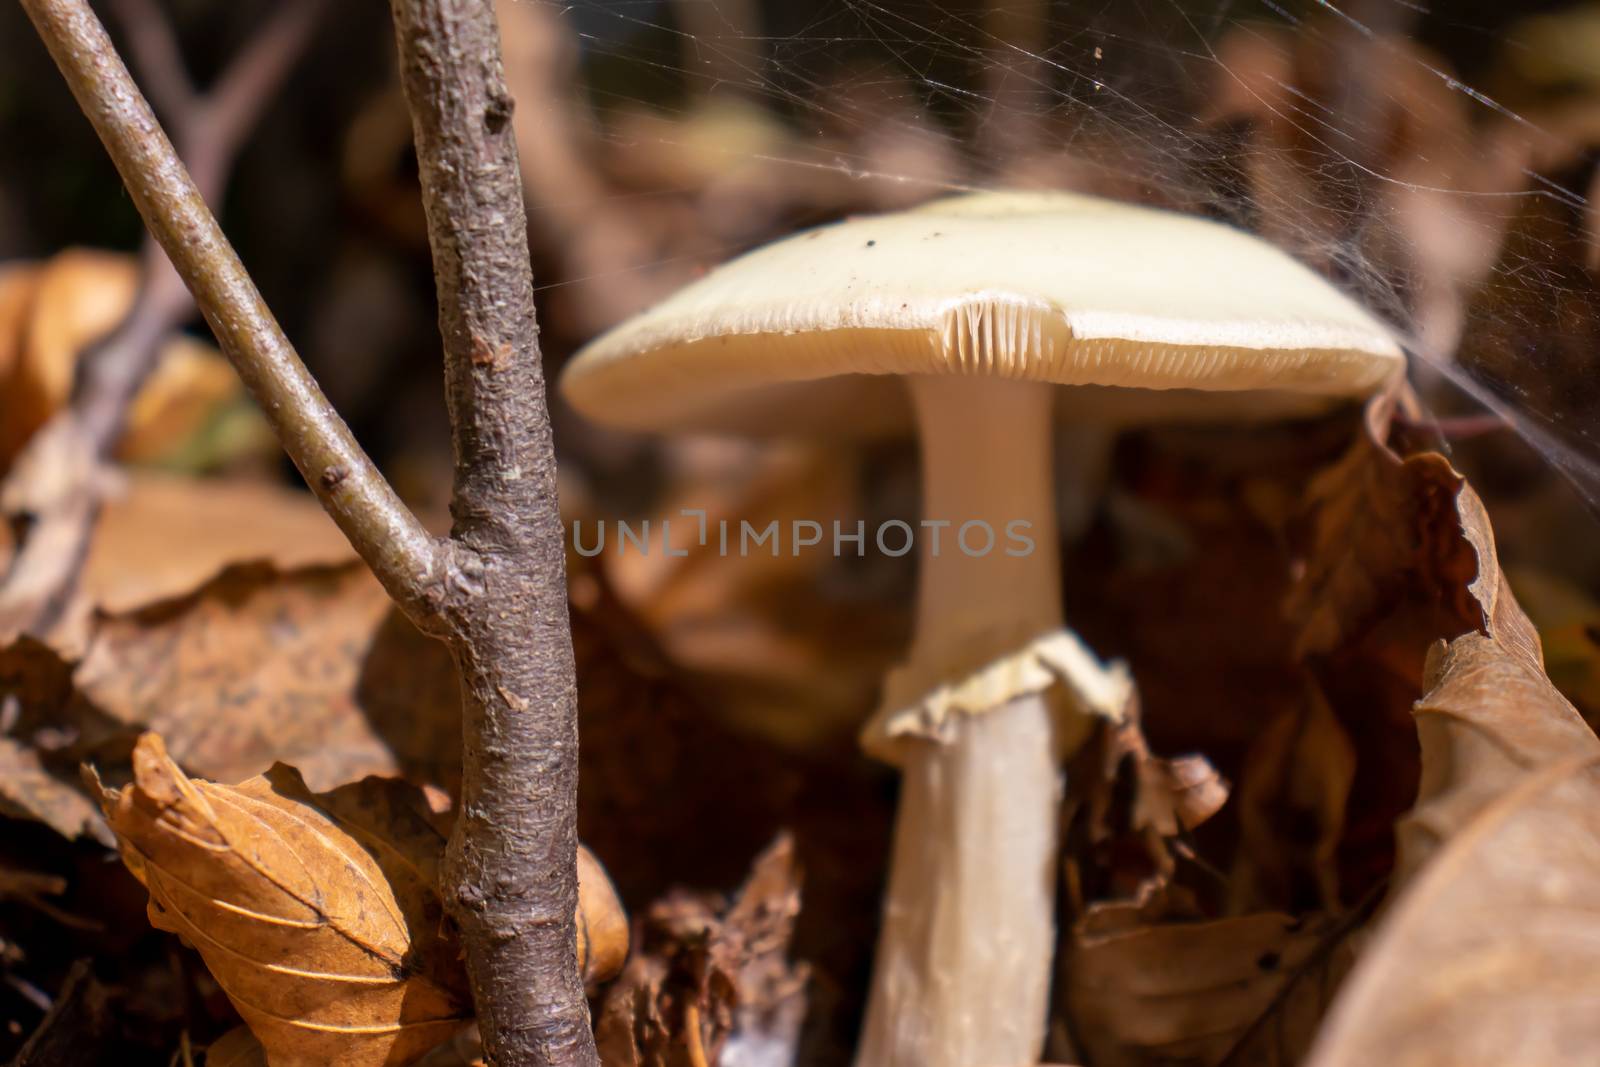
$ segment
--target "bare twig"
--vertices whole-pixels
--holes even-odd
[[[113,447],[136,393],[157,364],[162,338],[192,314],[193,302],[159,244],[147,237],[141,253],[142,281],[127,314],[115,329],[79,359],[71,402],[40,430],[18,459],[0,497],[0,507],[26,534],[0,589],[0,632],[50,629],[67,605],[100,506],[100,464]],[[208,93],[197,93],[184,70],[170,26],[154,0],[117,0],[115,7],[125,24],[144,79],[162,102],[202,199],[219,197],[240,144],[302,48],[324,0],[295,0],[281,8],[231,63]]]
[[[196,107],[198,94],[184,62],[174,29],[156,0],[111,0],[109,7],[125,34],[132,67],[137,71],[145,94],[155,108],[167,117],[169,124]]]
[[[598,1061],[575,956],[577,729],[575,673],[566,597],[564,540],[558,510],[554,454],[541,365],[518,159],[493,7],[489,0],[392,0],[403,85],[411,109],[438,294],[455,458],[452,582],[460,594],[446,605],[464,689],[464,770],[462,799],[443,874],[446,901],[462,930],[488,1059],[493,1065],[596,1065]]]
[[[436,616],[435,575],[438,552],[432,539],[393,493],[324,396],[293,349],[215,221],[95,15],[83,0],[22,0],[24,6],[117,167],[138,210],[190,290],[207,322],[309,485],[380,580],[411,617],[424,625]]]
[[[495,22],[489,0],[394,0],[403,81],[412,110],[439,295],[456,463],[453,540],[435,543],[396,498],[307,373],[215,222],[85,0],[22,0],[31,18],[116,164],[138,209],[185,281],[229,357],[271,420],[286,450],[357,550],[412,619],[449,642],[464,681],[464,794],[444,873],[445,896],[463,934],[488,1058],[497,1065],[597,1065],[576,955],[576,696],[552,442],[537,341],[521,191]]]

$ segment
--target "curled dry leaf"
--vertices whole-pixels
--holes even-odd
[[[122,842],[124,860],[150,891],[150,921],[193,943],[276,1067],[336,1063],[357,1067],[402,1063],[447,1039],[471,1013],[457,946],[445,939],[435,877],[442,840],[417,792],[400,783],[369,779],[320,796],[312,794],[296,771],[281,764],[235,788],[189,779],[170,758],[157,735],[145,735],[134,750],[134,783],[102,794],[107,818]]]
[[[1370,664],[1399,678],[1424,656],[1423,694],[1412,710],[1422,766],[1415,805],[1398,823],[1399,848],[1388,906],[1310,1054],[1313,1067],[1351,1067],[1377,1062],[1403,1067],[1529,1064],[1552,1067],[1590,1063],[1600,1032],[1593,1006],[1600,994],[1589,888],[1599,879],[1600,742],[1544,673],[1538,635],[1519,608],[1499,567],[1487,514],[1475,493],[1440,455],[1428,453],[1402,459],[1383,445],[1387,417],[1379,401],[1369,413],[1370,437],[1323,481],[1318,535],[1326,550],[1298,600],[1303,649],[1338,657],[1357,646]],[[1384,533],[1379,524],[1408,519]]]
[[[1382,396],[1368,406],[1365,434],[1337,461],[1317,476],[1308,489],[1306,506],[1313,520],[1303,571],[1290,593],[1286,611],[1298,630],[1295,652],[1300,657],[1331,655],[1397,615],[1403,615],[1422,647],[1442,635],[1458,634],[1482,625],[1482,609],[1468,590],[1479,580],[1478,530],[1465,525],[1458,504],[1464,480],[1438,452],[1424,452],[1401,459],[1385,444],[1395,401]]]
[[[1425,451],[1404,456],[1390,447],[1392,411],[1401,398],[1381,397],[1369,407],[1366,433],[1309,487],[1308,545],[1287,604],[1304,697],[1263,733],[1243,769],[1235,809],[1244,837],[1233,879],[1234,907],[1267,909],[1233,919],[1212,919],[1204,883],[1147,870],[1131,901],[1116,904],[1118,880],[1083,881],[1090,907],[1072,934],[1061,979],[1067,1026],[1096,1063],[1165,1063],[1182,1049],[1198,1062],[1238,1066],[1300,1062],[1352,954],[1345,941],[1394,879],[1389,919],[1361,933],[1365,956],[1348,981],[1357,1008],[1336,1007],[1326,1025],[1317,1067],[1389,1064],[1567,1063],[1536,1043],[1531,1061],[1505,1054],[1518,1034],[1564,1033],[1573,1048],[1593,1049],[1577,1003],[1594,995],[1591,954],[1543,932],[1573,929],[1560,889],[1592,878],[1583,848],[1479,838],[1477,828],[1531,773],[1595,748],[1594,738],[1543,676],[1538,638],[1505,587],[1482,503],[1442,455]],[[1291,923],[1271,908],[1335,910],[1337,919],[1302,916],[1300,930],[1335,924],[1309,963],[1296,964],[1308,947],[1292,938],[1261,956],[1282,970],[1275,993],[1250,1000],[1236,981],[1182,986],[1181,981],[1225,974],[1229,937]],[[1479,842],[1476,859],[1453,867],[1460,884],[1430,892],[1426,906],[1409,900],[1469,841]],[[1568,984],[1531,1005],[1536,973]],[[1541,935],[1518,946],[1514,930],[1531,922]],[[1552,840],[1579,832],[1549,817]],[[1529,816],[1517,831],[1535,837],[1545,831]],[[1458,988],[1472,1005],[1457,1012],[1448,1007]],[[1475,1042],[1496,1055],[1468,1052]]]
[[[111,840],[94,805],[82,793],[51,773],[37,751],[12,738],[0,736],[0,815],[32,819],[44,823],[68,839],[86,835],[94,837],[109,845]]]
[[[1179,851],[1177,840],[1215,815],[1229,798],[1229,785],[1202,756],[1192,755],[1170,760],[1153,756],[1142,731],[1137,693],[1117,723],[1105,723],[1077,753],[1068,767],[1062,821],[1065,831],[1064,861],[1070,914],[1083,918],[1105,903],[1120,903],[1146,895],[1169,880]],[[1082,935],[1079,928],[1068,939]]]
[[[1377,397],[1366,409],[1366,430],[1339,459],[1313,481],[1306,494],[1308,538],[1300,575],[1286,602],[1302,668],[1302,686],[1313,683],[1357,756],[1344,795],[1343,827],[1330,828],[1331,802],[1345,772],[1330,758],[1337,741],[1318,746],[1324,797],[1301,834],[1289,823],[1289,846],[1255,880],[1257,885],[1317,886],[1324,897],[1334,887],[1346,905],[1388,878],[1395,863],[1395,822],[1415,803],[1419,771],[1418,732],[1411,711],[1422,690],[1428,651],[1436,642],[1486,630],[1515,605],[1503,586],[1488,523],[1477,497],[1443,456],[1427,449],[1404,455],[1389,443],[1405,438],[1404,424],[1396,431],[1393,415],[1410,402],[1402,395]],[[1504,640],[1537,659],[1537,638],[1524,621],[1503,626]],[[1339,838],[1331,855],[1324,846],[1331,828]],[[1258,850],[1245,858],[1256,863],[1264,853]]]
[[[0,376],[0,468],[9,462],[23,443],[68,400],[78,359],[91,344],[115,328],[131,306],[139,284],[139,264],[135,256],[87,249],[70,249],[41,264],[13,266],[0,293],[0,333],[11,333],[13,341],[0,340],[0,367],[10,363],[10,378]],[[216,409],[243,396],[242,387],[226,360],[211,346],[176,334],[164,344],[159,366],[133,403],[119,451],[125,459],[158,459],[197,431]]]
[[[102,801],[129,868],[150,891],[150,921],[193,944],[250,1029],[229,1034],[212,1049],[208,1064],[269,1062],[278,1067],[338,1062],[353,1067],[406,1063],[451,1037],[471,1016],[460,950],[445,919],[437,888],[446,827],[417,788],[399,780],[369,778],[322,793],[312,793],[296,770],[282,764],[237,786],[218,785],[184,776],[156,734],[145,734],[134,748],[134,782],[121,790],[101,790]],[[628,951],[628,919],[602,865],[587,849],[579,846],[578,958],[587,981],[597,984],[619,971]]]
[[[627,916],[605,869],[588,849],[580,845],[578,852],[578,883],[579,887],[577,956],[580,971],[591,988],[614,977],[621,971],[628,953],[630,932]]]
[[[224,1034],[207,1049],[204,1063],[206,1067],[268,1067],[265,1050],[259,1041],[247,1026],[238,1026]]]
[[[76,787],[76,781],[53,773],[36,735],[40,729],[50,738],[48,718],[35,729],[30,712],[61,707],[71,692],[70,669],[53,651],[31,638],[23,638],[8,647],[0,647],[0,814],[42,822],[69,839],[88,834],[109,845],[115,841],[105,826],[96,805]]]
[[[1306,909],[1336,912],[1341,904],[1336,851],[1345,826],[1345,814],[1358,759],[1355,747],[1314,680],[1307,679],[1305,698],[1266,725],[1247,757],[1238,796],[1241,833],[1240,859],[1230,886],[1232,913],[1269,909],[1279,901]]]
[[[606,1067],[700,1067],[721,1062],[759,1063],[792,1062],[806,1003],[807,966],[788,961],[788,949],[800,905],[799,874],[793,843],[785,834],[757,858],[748,879],[731,905],[713,894],[674,893],[656,903],[645,916],[640,949],[605,997],[595,1033]]]
[[[1315,1067],[1351,1067],[1379,1062],[1396,1067],[1575,1067],[1592,1063],[1600,1040],[1600,926],[1593,900],[1600,866],[1600,743],[1536,668],[1488,635],[1474,634],[1455,640],[1433,665],[1433,689],[1417,707],[1424,751],[1424,795],[1401,831],[1405,873],[1410,875],[1334,1007],[1309,1062]]]

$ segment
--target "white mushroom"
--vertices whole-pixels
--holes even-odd
[[[1051,961],[1061,764],[1098,717],[1120,715],[1130,685],[1119,665],[1103,666],[1063,627],[1050,443],[1054,416],[1200,413],[1261,416],[1367,394],[1403,371],[1403,358],[1385,328],[1322,279],[1263,241],[1210,221],[1069,194],[992,193],[958,197],[895,215],[857,219],[796,235],[738,258],[595,341],[567,368],[562,389],[576,409],[611,425],[644,430],[883,431],[906,423],[905,379],[922,447],[924,524],[915,633],[906,662],[887,679],[883,709],[863,734],[867,749],[900,765],[903,781],[887,900],[858,1067],[1015,1067],[1037,1061],[1044,1035]]]

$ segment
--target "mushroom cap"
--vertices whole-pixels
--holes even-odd
[[[1404,357],[1386,327],[1326,281],[1269,243],[1221,223],[1077,194],[999,192],[957,196],[891,215],[856,218],[793,235],[734,259],[588,344],[565,369],[562,392],[578,411],[602,423],[634,430],[808,431],[822,426],[864,432],[894,429],[910,422],[898,375],[979,374],[1083,387],[1071,408],[1116,420],[1180,416],[1234,417],[1307,410],[1334,398],[1360,398],[1403,372]]]

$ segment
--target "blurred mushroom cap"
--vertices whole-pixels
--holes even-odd
[[[910,421],[896,375],[978,374],[1096,388],[1069,409],[1121,421],[1198,414],[1229,417],[1295,412],[1320,399],[1363,397],[1403,371],[1403,356],[1388,329],[1340,291],[1277,248],[1248,234],[1208,220],[1075,194],[1004,192],[957,196],[897,214],[858,218],[800,233],[741,256],[590,343],[569,365],[561,382],[565,397],[579,412],[606,424],[634,430],[708,429],[741,432],[892,432]]]

